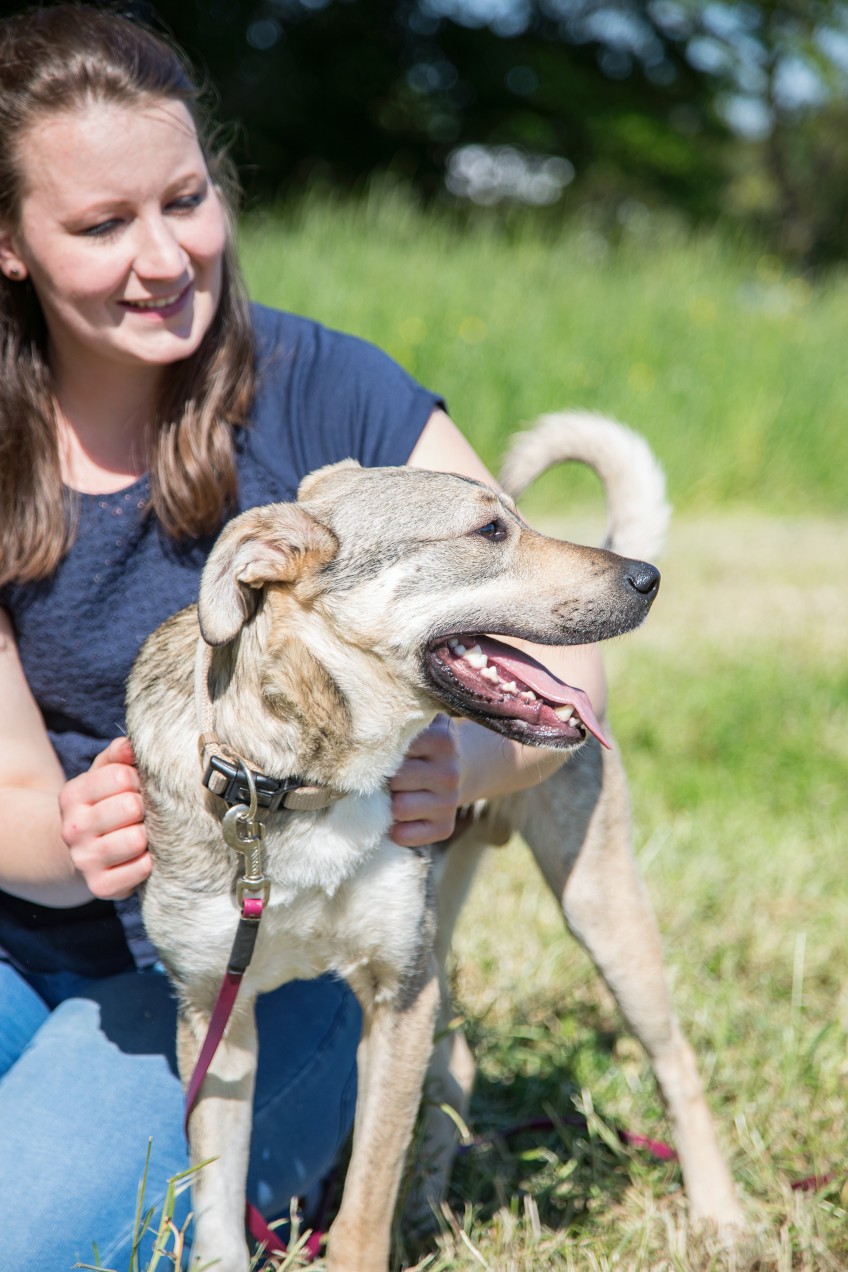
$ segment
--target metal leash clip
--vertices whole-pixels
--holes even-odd
[[[245,898],[260,899],[264,905],[268,903],[270,891],[270,881],[263,873],[264,826],[256,817],[258,802],[255,780],[249,766],[241,765],[246,777],[250,801],[249,805],[237,804],[228,810],[222,820],[222,834],[227,845],[243,856],[245,865],[244,873],[237,883],[237,902],[242,910]]]

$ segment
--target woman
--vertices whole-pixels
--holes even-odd
[[[489,478],[440,402],[370,345],[291,316],[247,305],[233,254],[226,174],[209,145],[197,93],[180,56],[163,41],[123,17],[60,4],[0,23],[0,508],[0,785],[4,807],[0,842],[0,1267],[63,1267],[91,1259],[95,1242],[104,1267],[127,1266],[136,1193],[149,1137],[153,1142],[146,1203],[160,1205],[166,1179],[187,1166],[173,1049],[174,1013],[168,986],[141,929],[135,891],[150,873],[137,776],[121,727],[124,680],[143,638],[167,616],[194,599],[205,556],[223,521],[246,506],[294,497],[301,476],[319,465],[352,455],[365,464],[411,464]],[[312,1194],[338,1153],[352,1120],[359,1010],[345,986],[326,979],[284,987],[259,1004],[260,1059],[249,1188],[262,1208],[285,1214],[290,1196]],[[449,837],[459,804],[536,783],[560,762],[552,753],[524,750],[473,725],[440,722],[419,737],[391,784],[395,841],[413,847]],[[603,704],[603,682],[595,651],[546,651],[546,660]]]

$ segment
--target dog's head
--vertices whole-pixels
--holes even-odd
[[[297,605],[302,629],[337,685],[361,675],[363,657],[376,694],[398,686],[520,741],[568,749],[600,730],[585,693],[562,683],[537,662],[493,636],[515,637],[541,644],[585,644],[605,639],[636,627],[645,617],[657,591],[659,576],[654,568],[599,549],[581,547],[542,536],[525,525],[510,499],[471,479],[409,468],[367,470],[347,460],[309,475],[300,486],[297,504],[272,505],[243,514],[227,526],[211,554],[200,586],[199,621],[204,638],[214,646],[232,641],[270,597],[285,595]],[[349,676],[342,664],[356,655],[360,660]]]

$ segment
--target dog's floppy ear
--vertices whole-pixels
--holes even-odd
[[[278,503],[250,510],[235,518],[223,531],[209,556],[201,578],[198,606],[198,618],[203,639],[212,646],[222,645],[233,639],[255,611],[259,591],[270,582],[292,583],[332,558],[338,546],[334,535],[298,505]]]

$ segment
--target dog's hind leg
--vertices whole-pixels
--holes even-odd
[[[521,830],[562,909],[569,928],[590,955],[613,994],[627,1022],[648,1053],[669,1116],[693,1219],[714,1224],[728,1237],[745,1223],[727,1167],[720,1150],[692,1049],[683,1037],[670,1003],[655,916],[633,856],[626,780],[617,751],[605,752],[592,739],[544,785],[527,793]]]
[[[214,1266],[220,1272],[248,1272],[249,1258],[245,1237],[245,1199],[257,1050],[253,1002],[238,1002],[214,1056],[188,1123],[191,1165],[215,1159],[198,1171],[191,1182],[194,1218],[193,1264]],[[179,1016],[177,1040],[179,1067],[185,1085],[193,1071],[207,1030],[208,1016],[182,1009]]]
[[[428,955],[426,965],[418,974],[417,985],[404,987],[404,1002],[380,1002],[371,985],[364,993],[351,977],[352,988],[358,990],[363,1009],[363,1032],[360,1046],[359,1083],[352,1150],[340,1208],[328,1237],[328,1272],[387,1272],[390,1249],[392,1220],[406,1152],[412,1133],[431,1047],[438,995],[438,982],[432,957]]]

